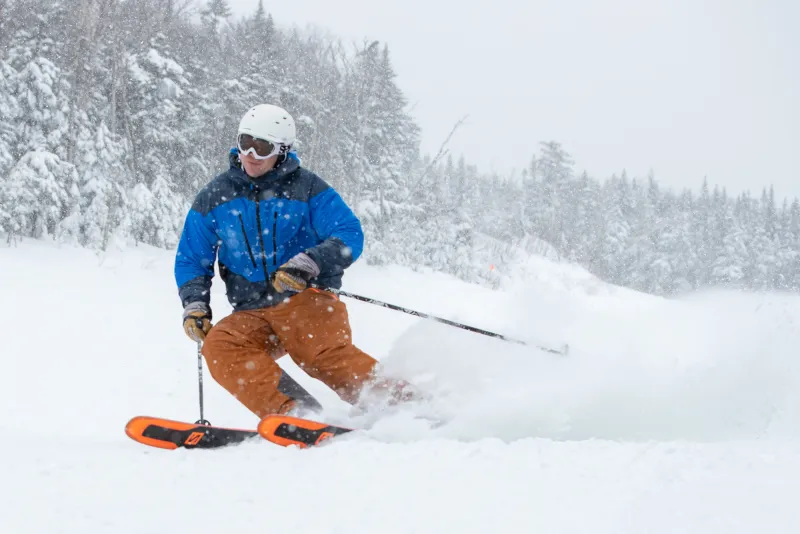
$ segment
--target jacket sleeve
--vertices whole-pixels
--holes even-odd
[[[210,292],[214,271],[214,265],[218,248],[217,237],[213,228],[212,217],[211,213],[204,215],[192,208],[187,215],[182,233],[177,249],[175,261],[174,273],[181,301],[184,306],[192,302],[200,301],[210,304]]]
[[[309,199],[310,212],[312,227],[323,242],[305,251],[320,267],[319,280],[339,275],[355,261],[359,258],[363,251],[364,237],[361,224],[358,218],[335,190],[320,180],[321,184],[320,191]]]

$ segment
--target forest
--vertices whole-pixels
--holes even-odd
[[[0,0],[0,235],[9,244],[21,237],[58,240],[102,251],[116,243],[143,244],[170,249],[176,245],[187,210],[198,190],[226,167],[241,113],[256,103],[271,102],[290,110],[298,124],[297,152],[303,164],[337,189],[361,219],[366,235],[364,261],[445,272],[465,280],[497,287],[521,256],[543,253],[557,260],[577,263],[607,282],[658,295],[673,295],[710,287],[796,291],[800,285],[800,204],[797,199],[776,199],[771,187],[758,193],[728,191],[703,181],[693,190],[676,191],[660,185],[655,175],[629,177],[622,162],[618,173],[600,178],[575,168],[573,157],[557,140],[531,140],[530,166],[512,175],[482,172],[478,155],[452,155],[445,139],[435,155],[420,151],[420,129],[411,116],[387,46],[379,42],[347,43],[318,31],[284,30],[260,3],[252,14],[235,19],[225,0],[206,0],[199,5],[173,0]]]

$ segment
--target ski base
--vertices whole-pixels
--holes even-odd
[[[138,416],[131,419],[127,424],[125,430],[127,435],[132,439],[142,444],[158,448],[172,450],[180,448],[191,449],[213,449],[237,444],[258,436],[259,432],[252,430],[238,429],[219,427],[196,423],[190,423],[148,416]]]
[[[316,446],[336,436],[350,432],[354,429],[329,424],[307,419],[283,415],[268,415],[260,421],[257,430],[261,437],[275,444],[286,447],[295,446],[302,448],[308,448]]]

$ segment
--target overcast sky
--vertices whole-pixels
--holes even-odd
[[[279,27],[315,25],[347,40],[373,39],[388,43],[401,86],[413,107],[412,113],[422,129],[423,149],[433,154],[459,118],[469,118],[449,145],[454,155],[463,154],[483,170],[509,171],[525,167],[543,139],[560,141],[576,160],[576,169],[602,179],[625,168],[630,176],[646,176],[650,169],[665,186],[698,188],[704,176],[735,194],[747,189],[758,194],[763,186],[774,183],[778,195],[800,196],[800,30],[800,2],[796,0],[457,0],[293,0],[289,2],[264,1]],[[228,0],[237,17],[254,10],[258,0]]]

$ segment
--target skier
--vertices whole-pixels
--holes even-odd
[[[336,295],[321,288],[340,288],[343,271],[361,256],[364,238],[360,222],[338,193],[316,174],[302,167],[293,145],[296,139],[295,121],[287,111],[275,105],[261,104],[250,108],[239,121],[237,145],[229,153],[230,168],[216,177],[199,192],[185,220],[175,259],[175,276],[183,309],[183,327],[188,337],[200,344],[212,377],[258,417],[320,409],[318,402],[284,372],[275,360],[288,353],[303,371],[325,383],[347,402],[356,404],[363,389],[371,385],[403,400],[409,399],[407,384],[377,377],[377,361],[353,344],[346,306]],[[233,312],[212,327],[210,291],[216,260]]]

